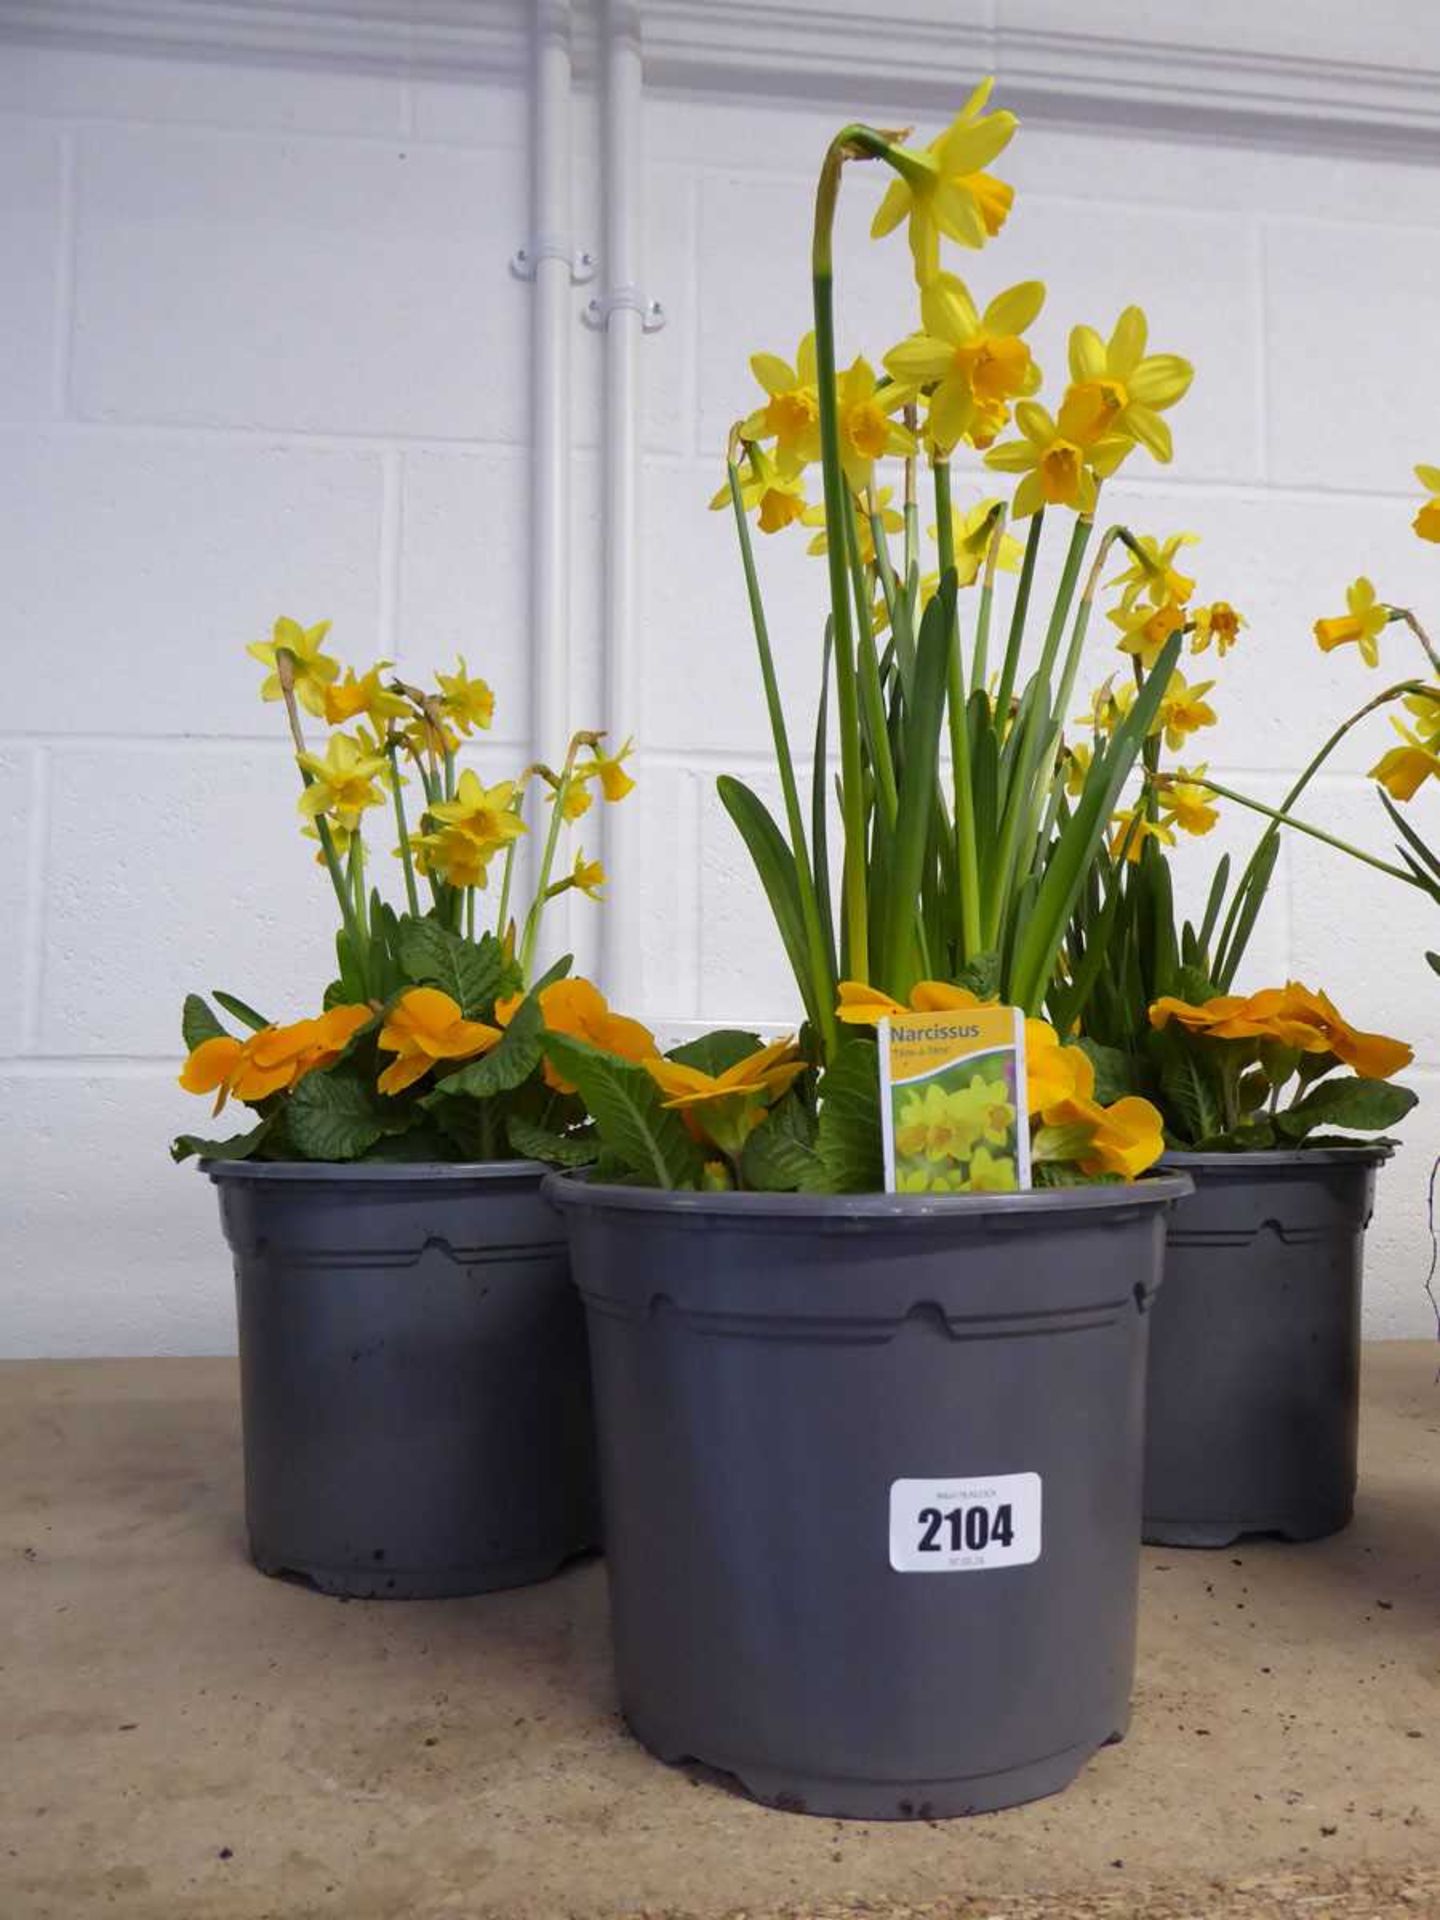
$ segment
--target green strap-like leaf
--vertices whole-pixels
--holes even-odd
[[[213,989],[213,997],[219,1005],[252,1031],[261,1031],[273,1023],[236,996],[218,989]]]
[[[923,616],[916,656],[912,698],[906,704],[901,753],[904,774],[883,901],[884,922],[880,947],[874,958],[876,983],[893,994],[905,996],[918,978],[916,932],[926,848],[932,819],[952,627],[955,616],[956,584],[954,572],[947,572]]]
[[[762,885],[811,1023],[820,1025],[815,987],[811,977],[794,858],[770,812],[749,787],[734,777],[722,774],[716,782],[719,797],[743,838]]]
[[[673,1189],[694,1189],[700,1185],[703,1169],[702,1153],[675,1112],[664,1107],[659,1087],[644,1068],[570,1037],[552,1033],[546,1037],[546,1051],[561,1076],[576,1086],[596,1126],[602,1146],[647,1185]]]

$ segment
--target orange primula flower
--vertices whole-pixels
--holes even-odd
[[[253,1105],[277,1092],[289,1091],[309,1072],[331,1066],[352,1039],[375,1016],[368,1004],[336,1005],[323,1015],[282,1026],[269,1025],[241,1041],[229,1035],[216,1035],[192,1049],[178,1079],[187,1092],[218,1093],[213,1111],[218,1114],[231,1096]]]

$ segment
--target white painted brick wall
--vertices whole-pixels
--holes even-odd
[[[242,649],[280,611],[334,619],[340,649],[362,663],[381,651],[422,673],[460,650],[495,684],[501,708],[481,764],[498,773],[526,750],[526,291],[506,270],[527,229],[524,93],[514,87],[36,50],[0,45],[0,651],[0,898],[0,1353],[199,1352],[231,1347],[230,1277],[207,1187],[165,1158],[166,1137],[202,1114],[175,1086],[177,1002],[187,986],[226,985],[286,1014],[301,1012],[325,971],[332,919],[294,823],[283,738]],[[980,287],[1038,272],[1052,284],[1041,357],[1058,368],[1066,325],[1143,300],[1161,346],[1188,352],[1200,369],[1171,470],[1116,485],[1116,504],[1143,529],[1198,531],[1201,586],[1244,607],[1253,627],[1226,670],[1223,728],[1209,758],[1272,800],[1328,722],[1370,685],[1354,656],[1319,657],[1308,626],[1364,567],[1391,598],[1440,607],[1440,566],[1408,533],[1411,462],[1440,459],[1436,171],[1416,164],[1031,128],[1006,160],[1022,195],[1005,242],[973,275]],[[647,103],[646,283],[671,318],[644,346],[640,739],[643,862],[614,878],[615,904],[639,945],[646,1014],[658,1023],[789,1017],[788,975],[745,855],[713,792],[727,766],[773,797],[752,641],[727,517],[708,513],[728,422],[751,403],[747,353],[760,344],[788,354],[808,322],[804,254],[815,160],[836,118],[807,106],[654,96]],[[1414,1038],[1424,1105],[1381,1189],[1367,1322],[1377,1334],[1426,1330],[1424,1182],[1440,1141],[1440,996],[1421,954],[1440,932],[1420,903],[1312,846],[1288,848],[1251,970],[1255,982],[1291,971],[1326,984],[1352,1016]],[[600,339],[580,325],[575,290],[572,653],[576,718],[598,709]],[[874,185],[847,181],[838,249],[842,347],[879,354],[910,321],[905,243],[865,238]],[[804,759],[817,671],[822,571],[795,536],[763,545],[775,644]],[[1364,775],[1374,739],[1339,757],[1315,804],[1326,821],[1384,844]],[[577,238],[596,239],[593,112],[581,102],[576,128]],[[905,102],[856,100],[856,112],[905,119]],[[1221,836],[1180,865],[1199,884]]]

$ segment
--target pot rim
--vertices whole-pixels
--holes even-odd
[[[382,1162],[264,1161],[200,1159],[197,1169],[214,1182],[315,1184],[436,1185],[466,1182],[498,1181],[515,1176],[530,1178],[550,1172],[543,1162],[526,1159],[474,1162]]]
[[[1363,1164],[1380,1165],[1394,1156],[1394,1145],[1357,1141],[1352,1145],[1311,1149],[1297,1148],[1255,1149],[1234,1152],[1167,1150],[1158,1164],[1181,1172],[1194,1168],[1210,1173],[1228,1170],[1250,1174],[1268,1168],[1297,1170],[1310,1166],[1324,1167]]]
[[[953,1194],[708,1192],[601,1184],[571,1172],[556,1169],[545,1180],[543,1194],[555,1207],[577,1209],[606,1207],[622,1211],[742,1221],[881,1223],[898,1227],[968,1222],[989,1217],[1063,1216],[1068,1213],[1107,1213],[1129,1208],[1167,1208],[1192,1195],[1195,1185],[1184,1170],[1141,1179],[1131,1184],[1035,1189],[1014,1193]]]

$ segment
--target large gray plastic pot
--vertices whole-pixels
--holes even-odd
[[[1247,1534],[1272,1533],[1300,1542],[1343,1529],[1352,1516],[1356,1481],[1360,1307],[1364,1233],[1372,1211],[1376,1169],[1391,1149],[1359,1144],[1356,1148],[1168,1155],[1163,1166],[1190,1174],[1196,1190],[1169,1217],[1165,1288],[1152,1317],[1143,1536],[1155,1544],[1219,1548]]]
[[[1134,1661],[1146,1328],[1161,1269],[1166,1208],[1190,1190],[1187,1178],[1025,1195],[920,1197],[676,1193],[602,1186],[558,1174],[546,1186],[570,1228],[573,1271],[588,1310],[619,1696],[631,1729],[663,1760],[693,1759],[734,1774],[755,1798],[786,1809],[860,1818],[925,1818],[989,1810],[1056,1791],[1127,1724]]]
[[[222,1222],[234,1256],[239,1327],[247,1521],[252,1559],[266,1573],[301,1575],[325,1592],[350,1596],[409,1598],[470,1594],[540,1580],[599,1539],[584,1319],[569,1278],[565,1240],[540,1194],[543,1166],[514,1161],[471,1165],[397,1165],[210,1162],[204,1169],[219,1188]]]

